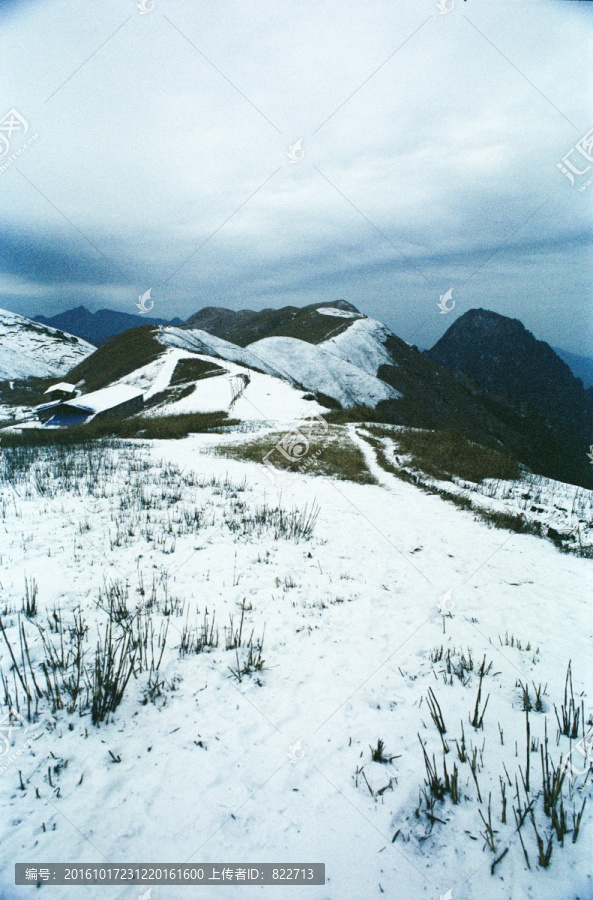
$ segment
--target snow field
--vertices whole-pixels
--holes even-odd
[[[65,623],[79,606],[89,626],[89,654],[107,615],[96,603],[108,584],[128,582],[129,608],[147,603],[156,641],[168,620],[169,630],[160,670],[161,695],[146,702],[148,672],[137,672],[110,721],[93,727],[88,714],[52,712],[31,748],[0,774],[0,790],[7,813],[0,823],[0,868],[6,898],[21,896],[25,890],[11,887],[13,861],[326,862],[327,885],[307,888],[307,897],[439,897],[452,889],[452,898],[589,898],[591,809],[586,806],[578,842],[555,846],[550,869],[539,868],[532,826],[523,826],[532,869],[528,869],[513,824],[514,778],[525,759],[525,720],[518,681],[545,685],[544,713],[530,713],[531,735],[542,741],[545,716],[554,759],[570,749],[567,737],[557,741],[553,702],[561,706],[567,663],[571,659],[575,693],[590,718],[590,616],[588,608],[589,561],[562,554],[540,538],[493,530],[472,516],[381,471],[364,442],[377,487],[302,475],[276,490],[260,465],[218,459],[208,451],[215,443],[238,438],[208,435],[178,441],[116,446],[66,467],[37,465],[35,481],[14,472],[2,486],[2,621],[18,656],[17,614],[24,594],[23,573],[39,585],[37,623],[59,605]],[[426,705],[429,686],[438,699],[447,728],[449,772],[457,760],[462,801],[455,807],[448,797],[432,811],[446,825],[415,814],[426,775],[418,734],[441,766],[442,742]],[[247,607],[245,633],[263,639],[264,670],[235,679],[235,652],[225,650],[224,630],[232,613],[236,628],[242,603]],[[280,505],[286,510],[320,508],[311,539],[296,541],[277,536],[273,525],[251,526],[255,511]],[[478,667],[484,655],[493,664],[482,685],[489,697],[482,731],[470,726],[480,679],[471,671],[465,683],[445,671],[447,649],[457,665],[461,649]],[[220,644],[209,652],[182,657],[178,650],[185,624],[199,625],[206,610],[216,614]],[[480,751],[481,808],[469,766],[456,758],[463,720],[466,740]],[[484,851],[478,807],[485,813],[490,792],[498,852]],[[510,775],[507,826],[500,822],[503,761]],[[197,889],[153,888],[152,899],[197,896]],[[100,889],[107,900],[137,896],[142,890],[121,887]],[[381,737],[392,763],[372,762],[370,748]],[[35,662],[42,658],[34,622],[24,622]],[[280,896],[280,888],[244,888],[242,896]],[[538,753],[531,754],[534,797],[541,781]],[[449,590],[451,616],[439,612],[439,598]],[[304,757],[292,763],[288,749],[300,740]],[[6,678],[10,667],[6,646],[1,644],[0,665]],[[509,851],[491,876],[490,865],[508,843]],[[51,898],[71,896],[67,888],[53,887]],[[580,780],[574,787],[575,803],[585,796]],[[96,896],[96,889],[78,888],[80,898]],[[232,888],[218,887],[217,896],[230,896]]]

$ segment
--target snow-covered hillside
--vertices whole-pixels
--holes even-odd
[[[294,338],[284,337],[269,337],[248,346],[250,350],[288,379],[302,385],[309,390],[318,391],[335,399],[345,408],[357,406],[375,406],[382,400],[394,399],[400,396],[399,392],[369,373],[368,368],[355,365],[333,351],[334,345],[326,350],[326,343],[314,345]],[[344,334],[349,334],[357,323],[353,324]],[[358,358],[365,356],[362,347]],[[351,343],[356,346],[356,336]]]
[[[593,491],[577,485],[565,483],[533,473],[523,467],[518,478],[483,478],[480,482],[466,480],[454,474],[447,481],[430,475],[399,448],[398,435],[402,435],[409,430],[400,426],[383,426],[380,435],[362,426],[356,429],[357,436],[379,449],[384,468],[431,491],[445,496],[462,506],[473,509],[479,514],[499,514],[519,517],[527,527],[534,526],[533,531],[549,538],[565,551],[593,557]]]
[[[0,745],[0,893],[3,900],[20,899],[26,889],[13,887],[15,860],[31,862],[326,863],[326,886],[292,892],[321,900],[439,900],[585,900],[593,896],[590,855],[593,808],[587,761],[576,745],[591,723],[591,562],[561,553],[541,538],[499,531],[441,499],[382,471],[365,441],[359,444],[378,483],[370,486],[299,474],[284,485],[271,485],[263,465],[217,457],[216,445],[241,442],[245,435],[198,435],[178,441],[0,452],[3,515],[0,659],[0,717],[16,704],[26,718],[25,690],[31,694],[31,722],[17,722]],[[109,620],[116,663],[128,681],[111,712],[90,701],[100,675]],[[552,772],[573,750],[576,775],[562,780],[563,820],[552,826],[541,761],[543,750]],[[77,887],[77,897],[121,900],[145,895],[148,887]],[[554,707],[571,718],[582,709],[575,740],[558,732]],[[197,888],[152,887],[152,899],[193,896]],[[280,889],[242,886],[244,900],[285,895]],[[56,900],[71,898],[72,888],[51,885],[39,895]],[[216,897],[237,898],[236,885],[217,883]],[[544,866],[537,835],[554,851]],[[563,699],[569,662],[572,681]],[[16,674],[7,641],[23,679]]]
[[[235,362],[254,369],[258,368],[269,374],[276,374],[275,370],[247,348],[243,348],[230,342],[199,329],[183,329],[175,327],[166,327],[159,330],[158,337],[160,342],[167,346],[177,347],[186,350]]]
[[[338,336],[317,344],[291,337],[267,337],[243,348],[197,329],[163,328],[159,330],[159,340],[164,344],[224,359],[286,380],[314,393],[319,392],[336,400],[345,408],[356,406],[376,406],[381,400],[394,399],[400,396],[399,392],[376,377],[379,365],[393,362],[383,344],[390,331],[379,322],[338,309],[319,310],[325,315],[333,315],[338,319],[352,319],[350,326]]]
[[[349,328],[334,337],[327,339],[319,345],[321,349],[325,350],[358,367],[372,376],[376,376],[380,365],[394,365],[394,360],[385,346],[385,342],[392,333],[387,327],[377,320],[365,317],[356,319]]]
[[[62,376],[96,350],[94,346],[81,339],[8,311],[0,309],[0,380],[12,380],[23,379],[34,376],[39,377]]]
[[[195,381],[193,391],[180,399],[165,399],[157,406],[148,408],[143,414],[149,416],[224,411],[246,423],[260,423],[264,425],[286,425],[327,409],[312,398],[306,399],[304,392],[282,378],[249,368],[225,359],[221,372],[212,377]],[[168,390],[175,368],[180,360],[193,358],[220,365],[222,358],[201,353],[192,353],[187,350],[171,347],[163,356],[122,379],[121,383],[142,389],[146,402]],[[260,361],[259,368],[268,368]],[[246,352],[246,357],[252,360],[253,356]]]

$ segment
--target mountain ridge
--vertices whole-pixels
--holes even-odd
[[[303,399],[314,399],[340,421],[378,421],[410,427],[455,431],[494,449],[505,448],[527,467],[551,477],[588,485],[592,480],[585,451],[592,403],[588,392],[547,344],[536,340],[520,322],[485,310],[473,310],[456,320],[432,350],[422,352],[401,339],[382,323],[364,315],[346,300],[273,310],[237,311],[206,306],[181,326],[151,325],[143,318],[141,326],[120,333],[86,356],[70,372],[71,380],[84,381],[83,391],[125,381],[148,387],[150,394],[157,369],[162,411],[169,416],[180,412],[177,393],[168,391],[174,358],[189,357],[231,362],[235,378],[246,379],[241,391],[248,403],[254,389],[249,387],[250,373],[290,383]],[[198,412],[209,391],[213,391],[230,410],[231,396],[220,390],[222,380],[198,385],[187,381],[183,412]],[[505,359],[511,354],[511,361],[528,359],[522,364],[529,378],[521,385],[521,366],[515,368],[505,384]],[[255,395],[251,405],[263,404],[262,421],[266,421],[266,392]],[[240,344],[221,336],[221,332],[236,336]],[[194,327],[199,323],[210,326],[211,331]],[[560,391],[554,383],[555,376],[563,383]],[[38,328],[46,327],[23,319]],[[265,387],[258,377],[259,390]]]
[[[39,314],[31,319],[51,327],[60,329],[79,337],[98,347],[117,335],[129,329],[143,325],[181,324],[181,319],[177,318],[170,320],[122,312],[105,308],[92,312],[82,305],[50,317]]]
[[[270,337],[293,337],[312,343],[320,343],[333,331],[345,330],[350,317],[365,318],[356,307],[344,300],[338,300],[334,302],[326,301],[312,304],[302,307],[289,306],[278,308],[266,308],[262,310],[243,310],[235,311],[222,307],[205,307],[188,318],[183,324],[182,328],[193,329],[197,328],[244,347],[253,342]],[[320,320],[317,311],[324,309],[333,309],[350,315],[339,324]]]

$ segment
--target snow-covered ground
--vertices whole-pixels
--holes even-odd
[[[571,660],[575,699],[591,722],[591,562],[562,553],[541,538],[496,530],[456,507],[382,471],[367,443],[359,441],[379,484],[366,486],[303,474],[272,487],[263,466],[219,458],[213,446],[241,439],[235,435],[192,436],[183,440],[70,451],[59,466],[41,450],[30,474],[16,462],[2,483],[1,616],[16,659],[21,660],[18,620],[26,585],[38,584],[38,612],[31,621],[21,616],[36,678],[44,690],[40,625],[56,648],[80,609],[84,649],[90,672],[98,631],[105,634],[107,592],[118,588],[131,615],[114,627],[117,634],[141,628],[145,638],[121,704],[100,727],[84,716],[38,701],[44,723],[12,732],[9,750],[0,757],[0,875],[2,900],[24,896],[31,889],[11,887],[14,861],[133,862],[325,862],[326,885],[294,891],[300,897],[481,900],[570,900],[591,898],[591,801],[586,806],[576,844],[567,833],[562,847],[555,836],[550,868],[539,867],[535,831],[527,814],[521,832],[531,867],[527,867],[512,808],[525,805],[526,758],[530,760],[529,796],[537,829],[545,842],[552,828],[543,810],[540,748],[546,723],[554,763],[570,751],[569,738],[557,735],[554,703],[561,710],[567,665]],[[439,769],[459,770],[459,804],[437,799],[431,811],[419,797],[427,776],[420,740]],[[201,625],[206,612],[220,634],[217,648],[181,656],[183,630]],[[318,512],[312,535],[296,540],[282,536],[274,510]],[[24,695],[0,635],[0,702]],[[519,683],[542,688],[543,711],[528,714],[534,752],[525,754],[526,720]],[[563,786],[568,827],[591,788],[581,776]],[[230,669],[246,664],[246,640],[253,631],[254,646],[263,638],[264,668],[236,679]],[[246,609],[242,648],[225,650],[225,626],[238,627],[241,604]],[[446,725],[447,755],[426,704],[432,688]],[[489,697],[482,728],[471,727],[479,684],[477,669],[486,656],[479,712]],[[198,896],[197,888],[153,887],[152,900]],[[137,898],[146,888],[101,887],[105,900]],[[469,757],[475,749],[480,802],[469,764],[458,757],[463,727]],[[284,889],[243,887],[241,897],[281,897]],[[380,738],[392,762],[373,762],[370,752]],[[494,853],[483,838],[490,794]],[[41,889],[52,900],[72,896],[69,887]],[[150,661],[158,659],[168,627],[162,659],[149,684]],[[96,898],[99,889],[78,887],[77,897]],[[236,896],[233,887],[218,886],[216,897]],[[507,797],[506,822],[502,822],[502,789]],[[491,876],[491,865],[508,848]]]
[[[160,342],[166,345],[179,348],[201,354],[218,357],[254,368],[258,368],[269,374],[276,374],[276,370],[268,365],[248,348],[243,348],[199,329],[185,329],[174,327],[159,328],[158,337]]]
[[[379,321],[369,318],[362,318],[352,323],[349,328],[337,335],[322,342],[323,349],[359,367],[372,376],[376,376],[380,366],[384,364],[393,365],[395,361],[385,347],[385,342],[391,334],[390,330]]]
[[[17,379],[63,375],[96,350],[94,346],[83,340],[8,311],[0,309],[0,380]]]

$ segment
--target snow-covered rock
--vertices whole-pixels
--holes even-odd
[[[0,380],[23,379],[34,376],[42,377],[63,375],[96,350],[93,345],[77,337],[70,335],[11,312],[0,309]]]

